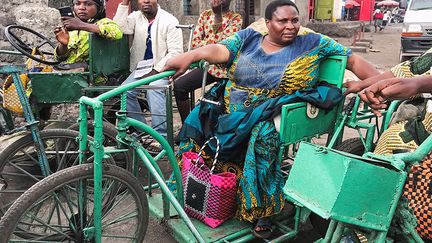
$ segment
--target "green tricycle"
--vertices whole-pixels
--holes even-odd
[[[15,201],[0,221],[1,242],[144,242],[149,216],[160,220],[178,242],[246,242],[254,240],[249,224],[233,219],[226,222],[216,229],[212,229],[197,220],[190,218],[183,209],[184,198],[180,170],[170,143],[148,126],[126,116],[126,91],[172,75],[174,71],[167,71],[109,91],[92,98],[80,97],[79,140],[79,156],[80,164],[58,171],[35,184]],[[276,217],[275,227],[279,233],[271,242],[284,242],[297,236],[301,226],[312,212],[331,221],[322,242],[340,242],[345,235],[363,236],[372,242],[385,242],[392,218],[400,216],[398,208],[408,165],[421,160],[431,150],[432,138],[428,138],[414,153],[406,153],[391,157],[378,156],[368,153],[363,158],[346,152],[362,153],[371,151],[376,125],[363,121],[375,118],[369,111],[360,109],[358,97],[344,109],[343,102],[328,112],[302,102],[282,106],[280,136],[282,143],[279,153],[288,177],[284,190],[287,200],[294,206]],[[120,110],[116,113],[117,145],[108,147],[103,145],[103,104],[112,97],[120,95]],[[346,63],[346,57],[333,56],[320,63],[319,80],[341,87]],[[128,127],[135,127],[154,137],[164,148],[156,157],[151,156],[136,138],[127,133]],[[110,159],[114,154],[133,149],[131,172],[108,163],[101,163],[105,159]],[[176,181],[177,190],[173,193],[169,189],[159,161],[166,156]],[[361,132],[359,140],[341,140],[345,124],[356,129],[366,128],[366,137]],[[88,138],[88,108],[93,109],[94,140]],[[415,229],[409,228],[403,235],[407,241],[422,242]],[[320,146],[309,143],[316,137],[328,133],[327,146]],[[146,183],[137,179],[141,167],[146,168],[149,175]],[[386,128],[390,119],[387,115],[382,123],[380,131]],[[209,68],[205,63],[199,63],[200,68]],[[90,159],[94,163],[84,163]]]
[[[127,37],[117,41],[106,40],[96,35],[91,35],[89,39],[89,58],[87,71],[79,71],[73,72],[65,70],[54,72],[40,72],[40,66],[67,69],[67,67],[52,59],[54,49],[56,45],[47,38],[36,31],[22,26],[12,25],[5,28],[5,35],[13,47],[19,51],[0,50],[0,54],[17,55],[23,55],[29,58],[37,66],[29,67],[22,65],[5,65],[0,67],[0,73],[10,75],[10,90],[16,90],[15,105],[21,106],[26,123],[20,127],[15,127],[11,112],[0,106],[0,135],[9,135],[11,143],[4,147],[0,154],[0,218],[14,201],[18,197],[35,183],[53,172],[78,163],[78,149],[79,145],[76,139],[79,135],[78,124],[74,121],[54,121],[55,126],[47,125],[42,131],[41,120],[37,115],[40,108],[53,105],[77,103],[82,95],[94,96],[118,86],[104,86],[95,84],[95,80],[100,77],[104,77],[111,81],[121,81],[129,73],[129,50]],[[107,102],[104,108],[105,114],[103,138],[103,144],[107,146],[116,144],[115,113],[119,104],[118,97]],[[126,151],[114,156],[115,161],[107,161],[111,163],[115,163],[121,167],[130,169],[131,155]],[[167,104],[171,106],[171,93],[168,87],[161,87],[166,91],[168,100]],[[21,76],[25,74],[32,81],[24,87]],[[168,117],[168,129],[172,129],[172,117]],[[88,121],[91,134],[93,130],[93,121]],[[30,98],[26,95],[31,82],[31,93]],[[3,94],[3,90],[0,97],[3,105]],[[115,85],[120,82],[108,82]],[[27,33],[27,38],[20,37]],[[144,110],[146,104],[143,102]]]

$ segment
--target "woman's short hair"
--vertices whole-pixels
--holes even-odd
[[[297,11],[299,13],[298,7],[297,7],[295,3],[289,0],[277,0],[270,2],[267,6],[265,10],[265,19],[270,20],[271,20],[274,13],[278,7],[285,6],[290,6],[294,7]]]
[[[106,17],[105,2],[105,0],[92,0],[95,4],[97,8],[97,12],[95,16],[91,19],[90,20],[91,23],[93,23],[97,21],[98,20],[102,19]]]

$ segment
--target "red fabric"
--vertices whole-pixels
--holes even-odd
[[[383,19],[384,16],[382,12],[379,12],[375,14],[375,18],[378,19]]]

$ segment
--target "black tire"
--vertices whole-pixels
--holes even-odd
[[[103,122],[103,133],[104,137],[103,144],[105,146],[116,146],[117,144],[116,140],[116,136],[118,132],[113,124],[112,124],[108,122]],[[130,153],[128,152],[125,152],[121,153],[113,154],[113,158],[117,166],[121,167],[128,170],[131,170],[132,161],[132,157]],[[93,121],[88,121],[87,127],[89,136],[94,136],[94,128]],[[74,123],[74,124],[68,127],[68,129],[76,131],[79,131],[79,123]]]
[[[92,183],[94,164],[84,164],[65,169],[51,175],[40,181],[19,197],[0,221],[0,243],[5,243],[11,239],[29,242],[37,241],[52,242],[66,241],[71,242],[93,242],[92,238],[85,240],[81,222],[83,222],[86,228],[93,226],[93,193]],[[148,203],[146,195],[141,183],[128,171],[113,165],[103,164],[103,173],[102,228],[102,242],[107,242],[114,234],[121,234],[120,242],[126,242],[127,237],[131,237],[131,232],[125,232],[131,229],[134,233],[134,242],[143,242],[148,224]],[[79,197],[85,202],[85,210],[79,211]],[[87,192],[78,196],[80,191]],[[85,190],[79,190],[81,184]],[[114,189],[113,193],[106,190]],[[119,213],[125,213],[123,217]],[[130,205],[135,205],[134,209]]]
[[[33,139],[31,134],[26,134],[25,136],[17,140],[8,146],[5,150],[0,153],[0,218],[17,198],[35,183],[44,178],[38,163],[38,156],[35,149]],[[65,129],[49,129],[40,131],[40,136],[45,148],[45,152],[51,172],[54,172],[78,164],[79,162],[78,152],[79,144],[76,139],[79,135],[79,132]],[[114,162],[111,157],[109,160],[105,160],[105,162],[113,164]],[[90,156],[87,161],[91,161],[93,156]]]
[[[359,138],[350,138],[344,141],[336,147],[336,151],[337,150],[360,156],[362,156],[365,151],[365,148],[361,139]]]
[[[337,146],[336,149],[337,150],[360,156],[364,154],[365,150],[363,143],[360,138],[349,138]],[[324,219],[312,212],[310,216],[310,220],[313,227],[318,234],[322,237],[324,237],[326,233],[328,226],[330,222],[329,220]]]

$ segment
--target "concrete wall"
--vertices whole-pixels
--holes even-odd
[[[60,16],[58,12],[55,8],[48,7],[50,1],[46,0],[2,0],[2,4],[0,7],[0,49],[14,50],[6,39],[4,32],[5,27],[12,24],[16,24],[28,27],[49,38],[53,41],[55,37],[53,31],[54,27],[60,22]],[[9,55],[0,55],[0,63],[8,62],[23,63],[23,57]],[[32,35],[24,35],[21,36],[22,40],[31,43],[35,41],[32,37]]]

